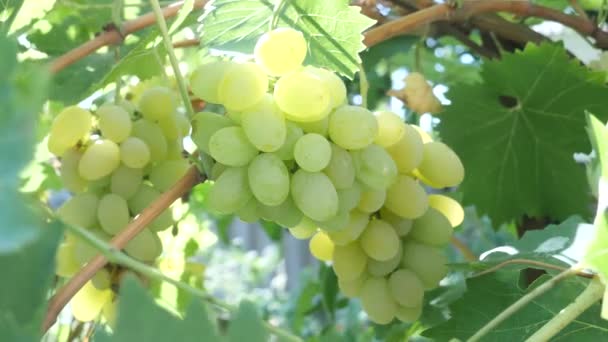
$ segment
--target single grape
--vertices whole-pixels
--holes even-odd
[[[131,168],[142,168],[146,166],[150,160],[151,156],[150,150],[148,146],[143,140],[136,137],[129,137],[120,144],[120,157],[122,162],[127,166]]]
[[[111,300],[112,292],[110,289],[99,290],[93,285],[91,281],[88,281],[74,296],[70,302],[71,311],[75,319],[82,322],[87,322],[92,321],[98,317],[104,305]]]
[[[78,170],[81,177],[90,181],[100,179],[112,173],[120,164],[120,149],[115,143],[109,140],[100,140],[88,147],[82,156],[78,166]]]
[[[258,153],[258,150],[250,143],[241,127],[226,127],[219,130],[214,134],[211,137],[209,141],[209,151],[211,156],[217,161],[225,165],[238,167],[247,165]]]
[[[400,306],[397,309],[396,313],[396,317],[401,321],[405,323],[411,323],[417,321],[420,317],[422,313],[422,306],[412,308]]]
[[[412,241],[407,241],[403,247],[403,253],[402,266],[414,272],[422,282],[426,290],[430,290],[436,288],[442,278],[447,274],[448,270],[446,265],[448,261],[447,258],[440,249]]]
[[[284,227],[292,227],[297,225],[301,222],[303,218],[303,214],[297,207],[289,195],[282,203],[277,206],[265,206],[264,204],[260,204],[259,208],[262,213],[262,217],[267,217],[271,220]]]
[[[58,156],[62,156],[65,151],[73,147],[82,139],[88,135],[92,125],[92,116],[89,111],[80,108],[76,106],[70,106],[63,109],[54,119],[50,129],[48,141],[48,150]]]
[[[366,188],[361,193],[360,200],[357,206],[357,208],[363,212],[368,213],[373,213],[379,210],[383,206],[386,196],[386,190],[377,190]]]
[[[186,174],[190,166],[188,161],[184,159],[177,160],[167,160],[160,163],[155,166],[150,170],[149,179],[159,191],[164,192],[171,188],[178,180]]]
[[[333,254],[333,268],[339,279],[346,281],[351,281],[355,280],[363,274],[366,268],[368,259],[367,256],[357,241],[343,246],[335,246]]]
[[[333,243],[326,233],[322,231],[318,231],[309,241],[309,249],[312,255],[317,259],[323,261],[331,261],[332,259],[334,249],[334,245]]]
[[[438,211],[433,208],[428,208],[424,215],[414,220],[411,232],[409,234],[410,237],[422,243],[429,245],[441,247],[449,243],[452,232],[452,228],[448,219]]]
[[[101,290],[109,289],[111,285],[111,276],[108,270],[106,269],[99,269],[94,275],[91,279],[91,283],[96,289]]]
[[[349,221],[346,226],[342,229],[337,231],[333,231],[328,233],[334,244],[342,246],[350,243],[358,239],[367,226],[370,219],[368,215],[357,210],[353,210],[349,216]]]
[[[425,144],[433,141],[433,139],[429,133],[425,131],[420,127],[416,125],[410,125],[410,127],[414,128],[419,135],[424,145]]]
[[[393,299],[401,306],[412,308],[421,307],[423,303],[424,287],[421,281],[415,273],[406,269],[399,269],[390,275],[388,282],[388,286]]]
[[[403,248],[400,242],[397,254],[389,260],[381,261],[370,258],[368,259],[367,268],[367,272],[371,275],[377,277],[381,277],[385,276],[389,274],[399,267],[401,263],[403,254]]]
[[[256,199],[261,203],[268,206],[276,206],[285,201],[289,193],[290,185],[289,172],[280,158],[273,154],[267,153],[262,153],[254,158],[248,167],[248,179],[251,190]]]
[[[157,234],[148,229],[144,229],[126,244],[124,251],[134,258],[146,262],[151,262],[161,255],[162,251],[162,243]]]
[[[464,219],[464,211],[461,205],[455,200],[450,197],[444,195],[438,194],[433,194],[428,196],[429,206],[437,210],[447,217],[453,227],[456,227],[462,223]]]
[[[388,324],[394,319],[397,309],[397,305],[391,296],[388,286],[388,282],[385,278],[377,277],[368,277],[360,290],[360,297],[363,308],[373,322],[380,324]]]
[[[264,98],[258,104],[251,108],[244,111],[241,116],[241,121],[242,127],[249,141],[259,150],[265,152],[272,152],[276,151],[284,144],[287,133],[287,129],[284,116],[279,110],[270,94],[265,94]]]
[[[97,220],[97,208],[99,200],[95,194],[89,193],[82,193],[74,196],[65,202],[57,211],[58,217],[64,222],[69,225],[85,228],[89,228],[96,224]]]
[[[268,78],[260,67],[253,63],[243,63],[241,64],[233,64],[225,73],[219,84],[218,93],[219,102],[225,106],[230,111],[240,111],[252,106],[261,101],[268,88]]]
[[[129,210],[128,208],[127,201],[120,196],[116,194],[109,193],[102,197],[99,202],[97,212],[97,217],[103,230],[109,234],[115,235],[124,229],[128,224],[130,220]]]
[[[399,141],[392,145],[386,148],[387,151],[395,162],[400,173],[409,173],[417,167],[422,160],[423,154],[423,143],[420,137],[412,126],[408,125],[405,125],[404,133]]]
[[[116,323],[118,307],[118,300],[116,299],[114,300],[110,300],[103,306],[102,311],[102,316],[104,317],[106,324],[108,324],[113,331],[116,331]]]
[[[126,200],[130,199],[138,190],[143,180],[143,173],[141,169],[131,168],[124,165],[121,165],[112,173],[111,178],[110,188],[112,193],[122,196]]]
[[[262,67],[267,74],[274,76],[280,76],[293,71],[300,67],[306,55],[307,49],[307,42],[301,32],[287,27],[275,29],[266,33],[259,38],[254,49],[254,55],[256,63]]]
[[[444,144],[440,142],[431,142],[423,145],[423,156],[422,161],[418,167],[419,173],[423,176],[422,180],[426,182],[430,185],[437,188],[452,187],[461,183],[464,178],[464,168],[459,158],[454,151]]]
[[[369,275],[364,272],[361,276],[355,279],[350,281],[346,281],[339,278],[338,281],[338,285],[340,290],[346,297],[351,298],[355,298],[360,296],[360,292],[366,280],[368,279]]]
[[[296,71],[283,76],[276,82],[274,90],[274,98],[279,107],[285,114],[288,119],[298,122],[312,122],[320,120],[329,114],[330,108],[330,95],[327,87],[323,80],[319,77],[310,73],[302,71]]]
[[[398,172],[396,165],[387,152],[382,147],[372,144],[360,150],[351,151],[351,155],[355,166],[357,180],[369,187],[376,190],[385,190],[395,181]]]
[[[131,133],[132,125],[131,118],[128,112],[121,107],[113,104],[106,103],[99,107],[97,114],[99,118],[98,124],[102,135],[106,138],[117,143],[119,143],[126,139]]]
[[[315,221],[319,228],[324,230],[328,232],[338,231],[344,229],[348,224],[350,220],[350,211],[341,211],[343,212],[338,211],[336,215],[329,219],[324,221]]]
[[[351,155],[345,150],[338,146],[332,143],[331,146],[331,157],[329,163],[323,171],[327,175],[338,190],[351,188],[355,180],[355,169]]]
[[[307,66],[305,69],[306,71],[315,75],[319,77],[323,80],[327,87],[329,91],[330,97],[330,107],[333,109],[345,104],[346,102],[347,91],[344,83],[340,77],[333,72],[329,70],[322,68]]]
[[[371,221],[361,235],[360,240],[363,250],[372,258],[381,261],[388,260],[395,256],[398,252],[400,241],[398,236],[392,227],[387,223],[381,220],[377,219]]]
[[[406,125],[401,117],[394,113],[385,111],[374,113],[378,124],[378,134],[374,141],[377,144],[386,148],[395,144],[400,141],[405,133]]]
[[[307,122],[299,122],[298,124],[302,129],[305,133],[314,133],[327,137],[328,134],[329,116],[327,116],[322,119],[317,121]]]
[[[234,126],[234,123],[227,117],[211,112],[200,112],[193,117],[192,124],[192,135],[191,137],[194,143],[202,150],[206,153],[209,153],[209,142],[213,134],[219,130],[226,127]]]
[[[301,137],[296,143],[294,149],[294,156],[296,161],[301,168],[307,171],[312,172],[320,171],[328,165],[331,158],[331,154],[332,150],[329,142],[321,135],[313,133],[309,133]]]
[[[163,118],[156,121],[159,126],[163,132],[163,134],[167,140],[174,140],[180,137],[180,128],[178,127],[177,116],[177,112],[175,112]]]
[[[261,217],[259,212],[257,199],[256,201],[255,198],[251,198],[246,204],[235,212],[235,215],[237,215],[241,221],[245,222],[252,223],[259,221]]]
[[[225,214],[234,213],[246,204],[253,196],[250,189],[247,178],[247,169],[242,167],[238,168],[229,167],[220,175],[211,188],[206,199],[209,210],[216,213]]]
[[[313,173],[302,170],[298,170],[292,177],[291,184],[291,190],[294,201],[299,209],[307,216],[316,221],[324,221],[329,219],[336,215],[338,211],[338,195],[333,185],[327,176],[320,172]]]
[[[145,119],[152,121],[160,120],[171,115],[175,112],[177,105],[175,96],[171,90],[165,87],[155,86],[144,90],[138,102],[138,108]]]
[[[219,93],[219,86],[226,73],[236,63],[229,61],[213,61],[215,62],[205,63],[198,67],[192,74],[190,78],[190,87],[194,95],[207,102],[219,104],[220,102],[218,91]]]
[[[64,242],[58,247],[55,258],[55,274],[61,277],[71,277],[79,271],[81,265],[77,261],[74,255],[75,243]]]
[[[378,125],[374,116],[370,111],[362,107],[345,105],[338,108],[330,115],[329,124],[329,134],[333,142],[345,149],[360,149],[372,144],[378,133]]]
[[[295,145],[299,139],[303,136],[303,132],[301,128],[296,124],[291,122],[287,122],[286,125],[287,131],[285,140],[283,144],[275,153],[278,156],[283,160],[290,160],[294,159],[294,149]]]
[[[395,183],[390,186],[387,192],[385,206],[394,213],[401,217],[409,219],[414,219],[423,215],[426,211],[428,207],[428,199],[425,190],[419,183],[409,176],[399,175]]]
[[[191,126],[190,121],[186,115],[187,114],[185,114],[181,112],[175,112],[174,115],[174,120],[175,120],[178,131],[178,137],[184,137],[189,135],[191,130]]]
[[[381,219],[387,222],[392,225],[396,232],[400,237],[406,236],[411,230],[413,223],[412,219],[406,219],[399,216],[395,214],[387,208],[383,207],[380,211],[380,215]]]
[[[73,148],[67,150],[63,155],[61,161],[60,173],[60,177],[65,188],[74,193],[81,193],[85,191],[87,187],[88,183],[85,179],[81,177],[78,171],[78,167],[82,154],[79,150]]]
[[[301,221],[295,226],[289,228],[289,233],[297,239],[307,239],[313,236],[317,231],[317,227],[315,223],[311,220],[309,218],[303,217]]]
[[[167,141],[164,136],[162,129],[155,123],[144,119],[141,119],[134,122],[132,130],[132,136],[140,139],[148,146],[150,153],[150,161],[157,162],[164,160],[167,155]]]
[[[339,211],[350,211],[356,208],[360,200],[362,191],[362,187],[359,183],[355,181],[350,188],[343,189],[337,190],[339,201]]]

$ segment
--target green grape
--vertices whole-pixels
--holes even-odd
[[[128,206],[131,212],[135,215],[140,213],[159,197],[162,194],[156,189],[147,184],[142,183],[137,191],[128,201]],[[148,225],[148,229],[155,232],[169,228],[174,222],[170,208],[165,210],[153,221]]]
[[[447,275],[448,270],[446,265],[448,261],[446,257],[439,248],[426,245],[412,241],[408,241],[404,245],[402,264],[403,267],[412,271],[417,275],[422,282],[426,290],[430,290],[437,287],[441,279]]]
[[[398,172],[395,164],[388,153],[380,146],[373,144],[361,150],[351,151],[356,171],[356,177],[361,183],[371,188],[378,190],[385,190],[395,181]]]
[[[411,323],[417,321],[420,317],[422,313],[422,306],[412,308],[400,306],[397,309],[395,316],[401,321],[405,323]]]
[[[350,211],[356,208],[360,200],[362,191],[362,187],[359,183],[355,181],[350,188],[343,189],[337,190],[339,201],[339,211]]]
[[[234,124],[241,125],[242,123],[242,118],[243,112],[238,111],[231,111],[224,114],[224,115],[231,120]],[[260,103],[264,102],[265,98],[266,100],[266,95],[261,102],[260,100]],[[258,105],[259,103],[254,106],[254,107]]]
[[[301,222],[303,218],[303,214],[297,207],[289,195],[280,205],[276,206],[267,206],[261,203],[259,207],[262,212],[262,217],[269,217],[271,221],[273,221],[280,225],[284,227],[291,227],[295,226]]]
[[[301,128],[296,124],[291,122],[287,122],[286,125],[287,131],[285,140],[283,144],[275,153],[278,156],[283,160],[290,160],[294,159],[294,148],[297,141],[303,136],[303,132]]]
[[[100,253],[95,247],[94,247],[82,239],[77,239],[79,240],[74,241],[74,257],[75,261],[82,265],[87,263]],[[105,242],[109,242],[112,237],[100,229],[96,228],[90,230],[93,235],[99,239]]]
[[[101,312],[104,305],[111,300],[112,292],[110,289],[99,290],[93,285],[91,281],[88,281],[74,296],[70,302],[71,311],[75,319],[81,322],[87,322],[95,320]]]
[[[263,153],[254,158],[248,167],[248,179],[251,190],[256,199],[261,203],[268,206],[276,206],[285,201],[289,193],[290,185],[289,172],[280,158],[273,154]]]
[[[431,142],[423,145],[423,156],[422,161],[418,167],[418,170],[424,182],[436,188],[452,187],[461,183],[464,178],[464,168],[459,158],[454,151],[444,144],[440,142]]]
[[[452,228],[448,219],[438,211],[433,208],[428,208],[428,210],[420,217],[414,220],[412,228],[409,236],[419,242],[430,245],[440,247],[445,245],[449,242],[452,235]]]
[[[268,78],[260,67],[253,63],[243,63],[241,64],[235,64],[227,70],[219,84],[218,93],[219,102],[225,106],[230,111],[240,111],[252,106],[262,100],[268,88]]]
[[[125,252],[134,258],[146,262],[151,262],[161,255],[162,251],[162,243],[157,234],[147,229],[142,231],[126,244],[125,249],[124,247]]]
[[[398,236],[392,227],[387,223],[379,219],[375,219],[370,222],[361,235],[360,242],[363,249],[369,257],[381,261],[385,261],[390,259],[398,253],[400,241]]]
[[[181,137],[185,137],[189,135],[190,134],[191,126],[190,121],[186,115],[187,114],[185,114],[181,112],[175,112],[173,117],[174,117],[178,131],[178,138]]]
[[[207,205],[210,211],[221,214],[229,214],[235,212],[245,205],[253,196],[250,189],[247,178],[247,168],[235,168],[229,167],[220,175],[211,188],[207,196]]]
[[[382,277],[387,275],[394,271],[401,264],[403,252],[403,248],[400,242],[397,254],[389,260],[381,261],[370,258],[367,264],[367,272],[371,275],[377,277]]]
[[[366,268],[368,259],[367,256],[357,241],[356,241],[343,246],[335,246],[333,254],[333,268],[339,279],[346,281],[351,281],[355,280],[363,274]]]
[[[124,99],[120,99],[116,104],[126,111],[128,113],[130,117],[133,117],[136,110],[136,106],[131,101]]]
[[[393,298],[399,305],[410,308],[421,307],[423,303],[424,291],[424,287],[421,281],[415,273],[406,269],[399,269],[390,275],[388,282],[388,287]]]
[[[147,165],[151,158],[151,153],[150,149],[146,143],[142,139],[135,137],[129,137],[120,144],[120,157],[122,162],[127,166],[131,168],[142,168]]]
[[[320,171],[328,165],[331,158],[331,154],[332,150],[329,142],[321,135],[313,133],[309,133],[302,136],[295,145],[294,150],[294,156],[297,163],[301,168],[307,171],[312,172]]]
[[[102,309],[102,315],[107,323],[113,331],[116,331],[116,324],[117,314],[118,300],[116,299],[114,300],[110,300],[106,303]]]
[[[190,166],[188,160],[181,159],[179,160],[167,160],[160,163],[155,166],[150,170],[149,179],[159,191],[164,192],[171,188],[176,182],[186,174]]]
[[[209,142],[213,134],[219,130],[226,127],[234,126],[234,123],[227,117],[211,112],[200,112],[193,117],[192,124],[193,125],[191,138],[197,147],[206,153],[209,153]]]
[[[289,228],[289,233],[297,239],[307,239],[313,236],[317,231],[317,227],[315,222],[304,216],[301,221],[296,225]]]
[[[305,133],[314,133],[327,137],[328,134],[329,116],[327,116],[322,119],[317,121],[307,122],[301,122],[298,124],[302,129]]]
[[[190,85],[192,93],[204,101],[218,104],[220,103],[219,94],[219,86],[226,73],[236,63],[229,61],[215,61],[213,62],[203,64],[196,69],[192,74],[190,78]]]
[[[210,155],[217,161],[228,166],[245,166],[258,154],[258,150],[249,142],[242,128],[240,127],[226,127],[219,130],[213,135],[209,141],[209,147]]]
[[[130,135],[132,127],[131,117],[128,112],[121,107],[113,104],[106,103],[100,107],[97,112],[99,119],[98,125],[103,137],[115,142],[119,143],[126,139]]]
[[[367,226],[369,222],[370,216],[357,210],[353,210],[349,216],[349,221],[347,225],[342,229],[337,231],[333,231],[328,233],[334,244],[342,246],[350,243],[358,239]]]
[[[360,290],[360,297],[363,308],[369,317],[371,321],[380,324],[388,324],[394,319],[397,309],[397,305],[391,296],[388,287],[388,283],[385,278],[375,277],[368,277]]]
[[[404,132],[400,140],[394,144],[386,148],[387,151],[395,162],[397,168],[400,173],[409,173],[419,165],[423,157],[423,143],[419,135],[413,127],[416,126],[404,125]]]
[[[318,231],[309,241],[309,249],[312,255],[317,259],[321,261],[331,261],[333,255],[334,249],[334,245],[332,241],[326,233],[322,231]]]
[[[254,49],[254,55],[256,63],[262,67],[267,74],[274,76],[280,76],[293,71],[300,67],[306,55],[307,49],[307,43],[302,33],[291,28],[283,27],[267,32],[258,39]]]
[[[274,97],[276,102],[279,107],[285,114],[288,119],[298,122],[312,122],[321,120],[329,114],[330,108],[330,95],[327,87],[323,80],[319,77],[310,73],[302,71],[296,71],[283,76],[276,82],[274,90]]]
[[[176,113],[172,113],[161,119],[157,120],[159,126],[163,132],[163,134],[167,140],[174,140],[180,137],[180,129],[177,122]]]
[[[61,161],[60,173],[60,177],[65,188],[74,193],[81,193],[85,191],[87,187],[88,183],[85,179],[81,177],[78,171],[78,166],[83,153],[77,150],[72,148],[67,150],[63,155]]]
[[[57,211],[58,217],[64,222],[69,225],[85,228],[91,228],[97,221],[97,208],[99,200],[95,194],[89,193],[80,193],[82,194],[77,194],[65,202]]]
[[[235,212],[239,219],[244,222],[253,223],[259,221],[260,215],[258,209],[258,203],[255,198],[251,198],[246,204]]]
[[[63,242],[58,248],[56,253],[55,260],[56,267],[55,268],[55,272],[58,276],[63,277],[71,277],[79,271],[81,265],[77,261],[74,255],[75,243],[67,242]]]
[[[329,91],[330,97],[330,104],[331,108],[336,108],[346,103],[347,90],[345,85],[341,78],[333,72],[329,70],[323,68],[319,68],[308,66],[305,69],[306,71],[315,75],[319,77],[323,80],[327,87]]]
[[[151,87],[144,90],[139,100],[138,107],[144,118],[150,121],[155,121],[163,119],[173,114],[177,107],[176,99],[174,94],[170,89],[165,87],[155,86],[156,87]]]
[[[360,149],[372,144],[378,133],[378,125],[374,115],[368,110],[364,108],[356,106],[345,105],[338,108],[330,115],[329,124],[329,134],[333,142],[345,149]]]
[[[338,213],[333,217],[327,220],[323,221],[316,221],[318,227],[328,232],[337,231],[344,229],[348,224],[350,220],[350,211],[341,211],[343,212],[338,211]]]
[[[287,133],[287,128],[284,117],[274,102],[271,94],[265,94],[264,98],[258,104],[251,108],[244,111],[241,116],[241,121],[242,127],[249,141],[259,150],[265,152],[272,152],[276,151],[284,144]]]
[[[108,270],[104,269],[101,269],[95,273],[91,279],[91,283],[96,289],[101,290],[109,289],[111,285],[111,276]]]
[[[217,162],[212,166],[209,179],[213,180],[217,180],[222,173],[226,170],[227,166],[218,162]]]
[[[428,198],[430,207],[435,209],[445,216],[449,220],[452,227],[456,227],[462,223],[464,219],[464,211],[461,205],[455,200],[450,197],[444,195],[438,194],[432,194],[428,196]]]
[[[374,142],[379,145],[386,148],[395,144],[401,140],[406,130],[406,125],[401,117],[394,113],[385,111],[375,113],[378,126],[378,134]]]
[[[292,177],[291,184],[291,192],[297,207],[307,216],[316,221],[324,221],[329,219],[336,215],[338,211],[338,197],[335,189],[329,178],[322,173],[317,172],[313,173],[302,170],[298,170]]]
[[[186,158],[188,158],[188,154],[184,155],[183,140],[181,137],[174,140],[168,142],[167,160],[171,160],[173,161],[178,160],[182,160]]]
[[[360,200],[357,206],[357,208],[363,212],[369,213],[373,213],[379,210],[383,206],[386,196],[386,190],[377,190],[366,188],[361,193]]]
[[[112,174],[111,177],[110,189],[112,193],[122,196],[126,200],[130,199],[138,190],[143,180],[143,173],[141,169],[130,168],[124,165],[120,165]]]
[[[395,230],[397,234],[401,237],[406,236],[411,230],[413,224],[413,220],[403,218],[395,214],[385,207],[380,209],[380,217],[385,221],[391,224]]]
[[[338,278],[338,285],[340,290],[346,297],[351,298],[355,298],[360,296],[360,292],[366,280],[368,279],[369,275],[363,272],[359,277],[353,280],[349,281],[342,280],[341,278]]]
[[[73,147],[82,139],[88,135],[92,125],[92,116],[89,111],[80,108],[76,106],[71,106],[63,109],[55,118],[50,129],[48,141],[48,150],[58,156],[62,156],[65,151]]]
[[[421,139],[423,144],[434,141],[433,140],[433,139],[429,133],[425,131],[421,128],[419,126],[415,125],[411,124],[413,125],[408,125],[416,131]]]
[[[81,177],[90,181],[97,180],[109,175],[120,165],[120,150],[117,144],[107,139],[105,140],[99,140],[87,148],[81,158],[78,166],[78,170]]]
[[[164,136],[162,129],[155,123],[144,119],[141,119],[134,122],[132,130],[132,136],[140,139],[148,146],[150,153],[150,161],[157,162],[164,160],[167,155],[167,141]]]
[[[108,189],[111,183],[111,175],[107,175],[97,180],[89,182],[88,188],[88,192],[90,192],[100,196],[106,193],[110,189]]]
[[[351,188],[355,180],[355,169],[351,155],[345,150],[338,146],[332,143],[331,146],[331,157],[329,163],[323,171],[330,179],[334,185],[338,190]]]
[[[97,217],[102,228],[107,234],[115,235],[124,229],[128,224],[130,220],[129,209],[127,203],[127,201],[117,194],[109,193],[104,196],[100,199],[97,211]]]
[[[419,183],[409,176],[403,175],[398,175],[396,182],[389,187],[386,198],[385,205],[388,209],[402,218],[413,219],[420,217],[425,213],[428,207],[428,199],[425,190]]]

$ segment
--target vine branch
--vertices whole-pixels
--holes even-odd
[[[196,184],[200,181],[199,173],[196,167],[191,167],[185,175],[172,186],[169,190],[165,192],[140,213],[128,226],[111,240],[111,245],[118,250],[122,249],[131,240],[175,201],[186,193]],[[97,255],[62,287],[57,292],[50,300],[42,328],[43,332],[47,331],[54,323],[58,315],[63,308],[70,300],[96,272],[107,264],[108,259],[102,255]]]
[[[498,264],[485,270],[472,275],[472,277],[477,277],[494,272],[509,265],[514,264],[521,264],[526,265],[537,266],[542,268],[551,269],[559,271],[564,271],[569,268],[562,267],[552,264],[538,261],[534,260],[524,259],[511,259],[506,261],[505,261]],[[588,273],[581,271],[577,271],[576,274],[578,276],[591,279],[595,277],[595,274]]]

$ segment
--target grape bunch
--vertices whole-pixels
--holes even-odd
[[[194,117],[192,138],[200,150],[210,155],[216,161],[209,174],[213,184],[207,197],[208,208],[215,213],[236,215],[243,221],[252,222],[262,219],[287,227],[294,238],[309,239],[310,253],[320,260],[331,262],[339,280],[339,287],[347,297],[359,297],[372,322],[388,324],[395,318],[409,322],[416,320],[421,313],[424,291],[435,288],[448,271],[442,249],[450,240],[452,229],[464,219],[461,206],[451,198],[440,194],[427,195],[426,186],[441,189],[457,186],[464,179],[464,169],[457,155],[445,144],[435,141],[418,127],[406,124],[398,115],[386,111],[373,113],[364,108],[347,104],[345,85],[337,75],[326,69],[302,65],[307,53],[307,43],[302,33],[289,28],[279,28],[263,35],[256,44],[254,52],[255,62],[216,61],[202,65],[191,74],[190,81],[192,92],[206,102],[223,105],[226,115],[203,111]]]
[[[182,155],[182,140],[190,131],[190,122],[178,109],[177,98],[170,88],[151,86],[142,91],[137,102],[123,101],[118,104],[106,103],[98,107],[94,113],[76,106],[67,107],[55,117],[48,139],[48,149],[61,159],[60,176],[64,185],[74,195],[57,210],[60,219],[67,224],[85,228],[102,240],[108,241],[126,227],[132,219],[184,175],[190,164]],[[98,272],[95,276],[72,300],[73,316],[82,321],[89,321],[95,318],[112,296],[111,286],[115,281],[117,268],[110,265]],[[167,209],[125,246],[124,251],[132,257],[145,262],[153,262],[162,252],[162,243],[157,233],[174,225],[171,209]],[[56,273],[62,277],[70,277],[97,254],[96,250],[85,242],[66,233],[65,239],[58,249]],[[111,304],[104,312],[113,312]]]

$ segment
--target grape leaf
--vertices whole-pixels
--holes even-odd
[[[604,119],[608,118],[608,113],[605,109],[606,87],[602,85],[600,75],[588,70],[569,58],[563,47],[549,43],[538,45],[528,44],[525,50],[505,55],[501,61],[487,61],[483,64],[481,74],[483,83],[454,85],[447,94],[452,102],[441,115],[440,133],[445,142],[451,146],[462,159],[467,173],[461,189],[464,194],[463,200],[465,204],[475,204],[481,213],[488,214],[496,225],[526,215],[534,217],[543,216],[560,219],[576,214],[589,217],[589,195],[584,169],[575,163],[572,155],[576,152],[588,152],[590,147],[585,131],[585,110],[596,111]]]
[[[312,1],[302,0],[285,1],[283,6],[278,15],[277,27],[289,26],[301,31],[309,43],[309,63],[336,71],[345,76],[351,78],[358,69],[358,64],[361,60],[357,54],[364,49],[361,32],[373,24],[373,20],[359,13],[359,7],[349,6],[348,1],[342,0]],[[201,33],[201,42],[203,46],[225,50],[234,50],[242,52],[252,53],[254,44],[258,37],[268,30],[273,17],[273,11],[278,0],[248,0],[244,1],[224,0],[217,0],[207,7],[207,11],[202,20]]]
[[[229,341],[234,342],[248,341],[249,342],[265,342],[269,340],[268,333],[257,311],[256,306],[252,303],[244,300],[239,306],[239,308],[236,314],[232,319],[228,328],[228,337]]]

